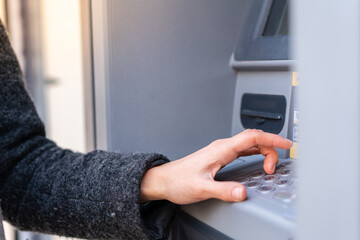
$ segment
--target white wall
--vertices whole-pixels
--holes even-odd
[[[47,83],[45,90],[45,100],[47,116],[47,135],[61,146],[77,151],[85,151],[85,130],[84,105],[83,80],[81,34],[79,0],[42,0],[43,46],[44,74],[46,79],[53,81],[53,83]]]

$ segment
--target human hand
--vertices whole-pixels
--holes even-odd
[[[275,148],[288,149],[292,146],[292,142],[277,135],[264,132],[260,130],[246,130],[230,138],[216,140],[204,148],[181,159],[174,161],[149,169],[144,176],[141,185],[141,193],[140,200],[143,202],[148,201],[165,199],[178,204],[188,204],[212,198],[216,198],[225,201],[234,202],[246,200],[246,188],[241,184],[234,181],[215,181],[214,178],[217,171],[237,158],[241,156],[246,156],[256,154],[261,154],[265,156],[264,164],[263,166],[266,173],[273,174],[278,160],[278,154]]]

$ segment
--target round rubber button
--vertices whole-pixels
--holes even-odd
[[[268,193],[275,190],[276,189],[272,186],[266,185],[261,186],[257,187],[257,188],[256,190],[261,193]]]
[[[266,175],[263,180],[266,182],[272,182],[280,178],[276,175]]]
[[[286,179],[281,179],[277,180],[273,183],[280,187],[283,187],[291,184],[292,182]]]
[[[235,178],[234,181],[241,182],[239,183],[243,184],[249,181],[250,180],[246,177],[237,177],[239,178]]]
[[[248,188],[253,188],[257,187],[261,185],[261,183],[257,181],[250,181],[244,184],[244,186]]]
[[[284,177],[289,176],[291,176],[289,175],[293,172],[289,169],[282,169],[280,170],[276,173]]]
[[[259,179],[264,176],[265,176],[265,173],[262,171],[256,171],[254,172],[249,174],[250,177],[254,179]]]

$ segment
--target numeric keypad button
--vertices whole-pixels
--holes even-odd
[[[276,189],[272,186],[266,185],[261,186],[257,187],[256,191],[262,193],[268,193],[273,191]]]
[[[243,184],[249,181],[250,180],[246,177],[237,177],[239,178],[235,178],[234,181],[241,182],[239,183]]]
[[[292,171],[289,169],[282,169],[278,171],[277,170],[277,174],[281,175],[282,177],[286,177],[291,175]]]
[[[276,175],[267,175],[262,179],[266,182],[272,182],[280,178]]]
[[[265,177],[265,173],[262,171],[256,171],[251,173],[250,172],[249,177],[250,177],[254,179],[259,179],[263,177],[264,175]]]
[[[244,186],[248,188],[255,188],[261,185],[262,184],[258,181],[250,181],[244,184]]]
[[[278,180],[277,180],[273,183],[276,185],[280,187],[284,187],[289,185],[293,183],[289,180],[285,179],[280,179]]]

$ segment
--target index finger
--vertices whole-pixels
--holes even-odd
[[[264,132],[260,130],[252,129],[248,129],[232,137],[234,141],[232,141],[234,149],[236,152],[240,152],[252,147],[256,146],[273,147],[283,149],[289,149],[292,145],[293,143],[289,140],[282,137],[278,135]]]

